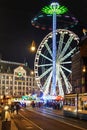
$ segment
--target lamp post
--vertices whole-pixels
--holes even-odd
[[[82,70],[82,93],[87,92],[86,85],[86,79],[87,69],[85,65],[83,65]]]
[[[34,94],[34,72],[35,71],[31,70],[30,74],[32,78],[32,92],[30,93]]]

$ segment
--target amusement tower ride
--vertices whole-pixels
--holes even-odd
[[[69,68],[71,63],[70,59],[72,54],[73,54],[76,49],[77,44],[79,43],[79,39],[77,35],[74,33],[68,30],[64,29],[56,29],[57,21],[57,15],[59,19],[65,18],[65,22],[63,19],[63,22],[68,24],[72,26],[72,23],[77,24],[78,22],[75,17],[72,17],[67,14],[68,10],[65,6],[60,6],[59,3],[55,2],[54,2],[50,4],[52,5],[46,6],[43,8],[42,9],[42,13],[44,13],[49,16],[54,16],[52,17],[53,19],[52,32],[47,35],[42,41],[37,50],[37,52],[35,58],[35,66],[34,64],[35,77],[38,85],[42,90],[44,94],[45,95],[49,95],[54,96],[59,95],[64,96],[64,90],[63,86],[66,86],[65,89],[66,92],[69,93],[72,91],[72,87],[69,81],[68,80],[66,75],[68,75],[72,72],[71,71]],[[36,17],[31,21],[32,25],[37,26],[41,25],[36,23],[38,23],[38,19],[42,17],[44,15],[39,15],[38,18]],[[66,27],[69,25],[64,25],[62,26]],[[62,21],[61,22],[62,24]],[[72,21],[74,22],[71,22]]]

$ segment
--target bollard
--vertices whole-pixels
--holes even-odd
[[[7,119],[4,121],[2,121],[2,129],[0,130],[11,130],[11,121],[8,121]]]

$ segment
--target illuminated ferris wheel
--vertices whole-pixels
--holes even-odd
[[[57,49],[56,54],[56,87],[57,95],[59,95],[64,96],[64,92],[69,93],[72,91],[72,87],[68,79],[68,77],[71,73],[71,58],[72,54],[76,51],[78,43],[79,43],[79,37],[74,33],[68,30],[64,29],[57,29],[56,32],[56,45]],[[51,94],[52,84],[52,78],[53,68],[52,63],[53,65],[52,52],[52,36],[53,38],[52,32],[45,36],[45,37],[40,44],[37,50],[35,58],[34,65],[35,78],[37,82],[38,87],[43,91],[44,95],[48,95]]]

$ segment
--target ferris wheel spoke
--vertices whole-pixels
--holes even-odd
[[[71,64],[73,62],[69,61],[67,62],[61,62],[61,64]]]
[[[72,84],[71,86],[70,82],[68,82],[69,88],[70,93],[72,90]]]
[[[52,62],[52,59],[48,58],[48,57],[41,53],[40,55],[46,59]]]
[[[59,60],[62,61],[64,61],[66,59],[71,56],[71,55],[76,49],[76,47],[73,49],[63,57]]]
[[[52,73],[52,71],[51,71],[48,77],[43,86],[46,86],[42,89],[44,89],[44,95],[47,95],[49,92],[49,87],[51,83]]]
[[[62,87],[62,83],[61,76],[59,72],[59,67],[57,70],[56,80],[56,84],[58,84],[59,91],[59,95],[64,96],[64,92]]]
[[[72,71],[61,65],[61,69],[62,68],[68,72],[71,73]]]
[[[40,65],[37,66],[40,67],[52,66],[52,64],[42,64]]]
[[[64,37],[64,33],[63,32],[60,36],[59,44],[58,47],[58,51],[57,56],[58,58],[61,53],[61,49],[62,51]]]
[[[59,59],[64,56],[64,55],[72,42],[73,39],[73,35],[72,37],[70,36],[68,40],[63,49],[60,56],[59,55]]]
[[[51,67],[45,71],[44,72],[42,75],[39,75],[39,79],[43,78],[43,77],[49,73],[52,69],[52,67]]]
[[[47,43],[45,45],[48,51],[52,58],[52,52],[50,48]]]
[[[67,91],[67,93],[70,93],[70,88],[69,90],[70,87],[68,82],[69,82],[66,76],[61,68],[60,67],[60,71],[65,83]]]
[[[62,82],[58,77],[58,83],[59,91],[59,95],[64,96],[64,92],[62,86]]]

